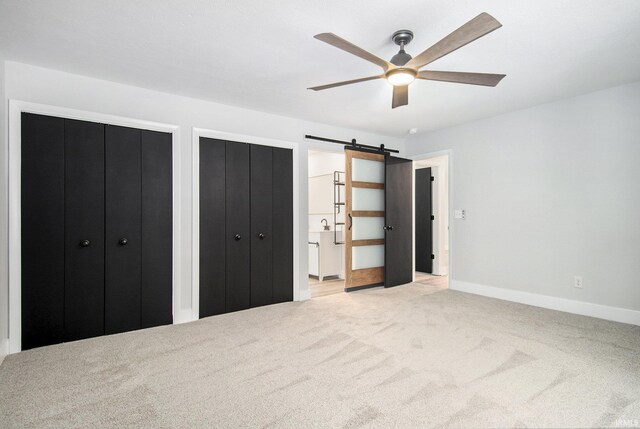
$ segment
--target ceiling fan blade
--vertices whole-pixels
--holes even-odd
[[[372,80],[379,79],[384,77],[384,75],[378,75],[346,81],[329,84],[313,87],[308,88],[306,89],[317,91],[328,89],[341,86],[362,82]]]
[[[417,78],[427,80],[469,84],[495,87],[506,75],[502,74],[473,73],[461,72],[436,71],[422,71],[418,73]]]
[[[315,38],[338,48],[375,64],[381,67],[386,71],[393,66],[391,63],[374,55],[338,36],[332,33],[321,33],[314,36]]]
[[[400,106],[408,105],[408,85],[403,86],[393,86],[393,92],[392,109]]]
[[[503,25],[488,13],[483,12],[438,42],[409,61],[405,66],[407,67],[420,68],[438,59],[495,30]]]

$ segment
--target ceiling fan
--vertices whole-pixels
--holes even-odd
[[[487,13],[482,13],[477,16],[438,42],[415,57],[406,53],[404,48],[413,38],[413,33],[408,30],[401,30],[394,33],[392,37],[393,42],[400,46],[400,51],[388,61],[380,58],[349,42],[332,33],[315,34],[315,38],[375,64],[383,68],[383,74],[308,88],[317,91],[372,80],[384,78],[393,86],[392,108],[408,105],[408,85],[416,79],[440,81],[488,86],[495,86],[507,75],[501,74],[473,73],[442,71],[419,71],[419,69],[477,39],[503,26],[496,19]]]

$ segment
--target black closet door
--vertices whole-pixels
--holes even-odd
[[[225,162],[226,142],[207,138],[200,138],[200,147],[200,243],[199,318],[225,313],[226,253],[226,226],[225,195],[226,189]]]
[[[172,274],[173,256],[172,251],[173,245],[172,236],[173,232],[172,209],[173,205],[172,194],[172,137],[170,133],[142,130],[141,137],[142,180],[141,185],[142,232],[141,237],[142,243],[141,324],[143,328],[173,323],[172,303],[173,299],[173,278]]]
[[[293,301],[293,182],[292,149],[272,148],[273,170],[272,194],[273,223],[273,303]]]
[[[433,248],[432,209],[432,191],[431,168],[422,168],[415,171],[415,214],[416,236],[415,250],[416,264],[416,270],[425,273],[432,273],[433,269],[433,262],[432,258]]]
[[[251,304],[250,293],[250,252],[251,248],[250,227],[250,178],[249,145],[243,143],[227,142],[226,147],[226,250],[226,311],[230,312],[250,308]]]
[[[104,181],[105,177],[104,164],[104,125],[74,120],[65,120],[65,194],[64,198],[65,212],[65,341],[70,341],[97,336],[104,334],[104,222],[105,206]]]
[[[385,187],[385,220],[386,224],[385,243],[385,288],[412,282],[413,276],[413,257],[412,241],[413,237],[412,218],[412,160],[388,156],[386,160]]]
[[[277,237],[273,236],[272,222],[273,218],[273,209],[272,198],[275,190],[273,187],[272,147],[257,145],[250,145],[250,184],[251,252],[250,260],[251,278],[251,307],[266,305],[273,303],[273,257],[272,244]]]
[[[22,350],[63,342],[64,338],[64,119],[23,113],[21,127],[22,140],[21,179],[21,241],[22,277],[21,314]]]
[[[140,329],[141,325],[141,146],[141,131],[136,129],[106,125],[105,130],[105,160],[106,164],[105,183],[106,218],[105,235],[105,333],[110,334]]]

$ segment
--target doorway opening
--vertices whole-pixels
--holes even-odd
[[[441,153],[414,159],[414,281],[439,289],[449,288],[449,175],[450,159],[448,153]]]
[[[344,236],[346,203],[345,196],[345,156],[344,152],[309,150],[308,159],[308,228],[309,280],[310,298],[316,298],[344,292],[345,282],[345,265]]]

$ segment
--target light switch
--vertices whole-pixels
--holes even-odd
[[[453,213],[454,217],[454,219],[460,219],[464,220],[465,218],[465,210],[463,209],[455,209]]]

